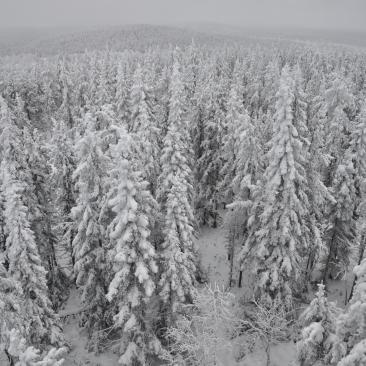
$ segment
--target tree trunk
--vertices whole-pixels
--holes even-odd
[[[76,260],[75,262],[75,256],[73,250],[73,246],[74,234],[73,230],[71,230],[70,235],[69,248],[71,257],[72,267],[74,271],[75,264]]]
[[[360,265],[363,259],[365,251],[366,245],[366,235],[364,234],[363,233],[361,240],[361,242],[359,254],[358,265]],[[346,301],[346,303],[349,302],[351,299],[353,295],[355,285],[357,280],[356,276],[354,276],[354,278],[351,289],[350,294],[348,298],[348,301]]]
[[[239,280],[238,287],[241,288],[242,286],[242,273],[244,272],[240,271],[239,274]]]
[[[266,342],[265,348],[266,354],[266,366],[270,366],[271,364],[270,345],[270,343],[267,339]]]
[[[234,235],[231,234],[229,240],[229,256],[228,256],[230,261],[229,280],[229,287],[232,287],[233,274],[234,258]]]
[[[329,252],[327,258],[327,259],[324,270],[322,280],[324,284],[326,284],[327,276],[329,269],[330,261],[333,253],[334,245],[336,229],[335,229],[338,223],[336,218],[334,225],[333,231],[329,248]]]
[[[308,257],[306,268],[306,278],[307,282],[310,282],[312,271],[314,267],[315,257],[315,250],[313,249],[314,250],[310,250]]]
[[[6,349],[4,351],[7,357],[9,362],[9,366],[14,366],[15,364],[15,363],[13,359],[13,358]]]

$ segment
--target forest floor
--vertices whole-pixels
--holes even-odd
[[[202,227],[197,241],[197,245],[201,254],[201,264],[207,275],[210,284],[216,284],[222,287],[227,288],[229,281],[229,274],[230,262],[227,257],[227,249],[226,245],[227,241],[226,234],[222,227],[214,228]],[[293,342],[275,344],[271,348],[271,366],[291,366],[296,365],[296,344]],[[349,294],[352,281],[352,274],[344,280],[340,281],[335,281],[329,280],[327,287],[327,295],[329,300],[336,302],[339,307],[344,307],[344,303],[345,299]],[[232,291],[238,299],[241,298],[250,299],[250,295],[251,279],[248,273],[243,273],[242,288],[238,288],[239,268],[235,264],[233,272]],[[253,352],[248,354],[238,362],[233,361],[232,364],[227,364],[227,366],[266,366],[265,351],[259,347],[255,347]],[[309,294],[309,300],[313,297]]]
[[[98,355],[97,355],[92,352],[88,352],[87,347],[88,338],[86,333],[79,325],[79,315],[67,317],[63,327],[65,338],[70,347],[70,351],[67,356],[63,365],[64,366],[82,366],[86,365],[93,366],[118,366],[118,356],[110,352],[104,352]],[[72,289],[68,300],[62,312],[69,313],[77,312],[82,306],[80,299],[80,294],[78,290]]]
[[[218,286],[226,288],[228,285],[230,263],[227,257],[226,234],[222,227],[215,228],[203,227],[198,238],[197,245],[201,254],[201,263],[207,275],[210,284],[217,284]],[[272,346],[271,351],[272,366],[292,366],[296,355],[296,347],[293,341]],[[231,360],[231,364],[225,364],[228,366],[266,366],[265,352],[259,347],[255,347],[254,351],[248,354],[238,362]],[[234,266],[233,277],[233,286],[231,290],[237,298],[249,296],[247,295],[249,284],[246,275],[243,275],[243,285],[240,289],[238,286],[239,270],[237,266]],[[232,348],[236,349],[237,345]]]

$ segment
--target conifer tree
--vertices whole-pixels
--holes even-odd
[[[303,328],[300,341],[299,341],[297,346],[298,356],[298,360],[301,366],[312,366],[322,362],[329,365],[330,360],[331,348],[333,344],[337,316],[339,315],[340,311],[335,305],[334,303],[328,301],[325,295],[325,287],[323,284],[319,284],[316,296],[301,315],[299,320],[300,324]]]
[[[366,103],[363,104],[356,120],[356,125],[352,133],[350,148],[355,169],[355,185],[358,205],[356,214],[358,218],[357,224],[357,233],[360,244],[359,245],[357,264],[360,264],[364,256],[366,248],[366,228],[365,224],[366,206]],[[355,276],[349,298],[351,298],[357,278]]]
[[[233,194],[233,202],[228,206],[229,210],[226,216],[225,225],[228,231],[228,247],[230,263],[230,268],[229,283],[231,283],[233,272],[234,264],[236,260],[234,256],[236,252],[235,245],[236,241],[241,243],[246,240],[248,232],[248,219],[249,213],[254,203],[255,193],[257,189],[257,179],[261,170],[261,162],[263,156],[254,125],[245,109],[240,119],[240,125],[230,131],[235,134],[235,145],[234,143],[235,152],[234,161],[229,161],[234,175],[229,186]],[[241,286],[241,282],[239,277],[239,286]]]
[[[5,253],[8,264],[8,274],[19,282],[23,293],[24,299],[22,306],[22,311],[31,319],[27,333],[27,340],[33,345],[40,345],[60,342],[61,338],[56,320],[48,296],[48,291],[46,277],[46,272],[42,264],[35,240],[34,234],[30,228],[29,218],[29,211],[23,202],[22,198],[25,191],[23,182],[13,178],[7,161],[2,163],[3,185],[3,190],[6,196],[5,207],[5,220],[7,236]]]
[[[174,61],[170,90],[169,115],[168,121],[169,125],[167,134],[164,139],[164,144],[161,159],[162,171],[159,180],[160,184],[159,199],[164,215],[164,239],[161,257],[162,263],[160,284],[161,288],[160,295],[167,307],[166,321],[171,322],[176,308],[180,302],[184,302],[191,297],[196,273],[196,263],[194,243],[194,221],[192,205],[193,194],[192,189],[192,173],[189,158],[190,154],[189,139],[189,134],[184,114],[183,96],[183,86],[179,69],[179,63]]]
[[[129,131],[136,132],[144,128],[147,128],[148,123],[147,119],[151,117],[149,108],[147,104],[147,98],[145,89],[144,84],[143,76],[143,72],[142,68],[140,64],[138,64],[133,76],[130,97],[131,120],[130,122]]]
[[[0,130],[2,142],[0,149],[2,162],[3,161],[7,160],[13,177],[25,183],[24,189],[26,194],[23,198],[24,198],[26,206],[32,209],[29,220],[32,221],[38,216],[38,206],[34,207],[36,200],[31,170],[29,165],[27,156],[24,150],[24,133],[22,129],[23,126],[19,125],[19,121],[16,119],[14,114],[8,106],[5,100],[0,95]]]
[[[115,76],[113,72],[111,61],[111,56],[109,48],[107,48],[102,57],[100,61],[100,64],[98,76],[98,81],[96,93],[95,97],[95,101],[96,105],[100,107],[106,104],[110,104],[114,96],[113,87],[115,80]]]
[[[325,282],[330,275],[334,278],[341,277],[346,271],[350,262],[350,258],[354,247],[353,243],[356,237],[356,222],[354,216],[356,201],[356,197],[354,177],[355,173],[354,164],[349,150],[347,152],[338,166],[334,177],[332,190],[336,203],[331,209],[330,216],[325,232],[325,239],[327,246],[327,254],[325,259],[325,263],[323,271],[323,281]]]
[[[78,194],[76,201],[76,206],[72,208],[72,215],[76,234],[73,240],[73,250],[75,258],[75,264],[74,269],[76,277],[76,284],[82,287],[82,303],[89,308],[84,314],[85,325],[91,338],[90,347],[99,348],[102,335],[101,331],[108,325],[108,318],[109,314],[106,310],[107,303],[105,298],[106,286],[105,229],[99,220],[101,211],[104,182],[108,169],[108,160],[101,150],[101,143],[99,133],[95,130],[96,124],[95,118],[91,113],[87,113],[84,118],[84,122],[87,127],[84,135],[79,141],[76,147],[78,161],[77,166],[73,174],[73,178],[75,182],[75,188]]]
[[[333,355],[332,362],[340,366],[360,366],[366,363],[366,326],[365,328],[366,320],[366,259],[363,259],[360,265],[356,266],[354,270],[357,280],[355,287],[354,292],[349,304],[344,313],[339,316],[337,320],[336,331],[337,340],[333,348],[332,357]]]
[[[4,195],[4,218],[6,237],[4,254],[8,277],[12,278],[18,283],[22,293],[22,311],[28,316],[29,320],[25,336],[29,344],[37,346],[60,343],[62,339],[48,296],[46,276],[46,271],[42,264],[34,233],[31,228],[31,222],[32,216],[27,205],[35,201],[30,200],[34,191],[29,167],[26,163],[23,149],[24,143],[23,137],[15,121],[14,116],[8,108],[4,100],[0,97],[1,125],[2,129],[0,138],[2,149],[1,175],[2,191]]]
[[[28,158],[27,160],[32,177],[35,200],[32,204],[31,208],[32,218],[31,227],[34,233],[35,237],[44,266],[47,272],[47,281],[50,297],[54,308],[57,308],[65,297],[64,291],[68,283],[64,274],[59,268],[56,257],[57,243],[57,238],[55,232],[55,221],[56,219],[54,210],[51,206],[51,194],[49,182],[50,170],[50,166],[46,149],[41,141],[39,131],[35,129],[31,132],[25,127],[23,130],[25,144],[25,148]]]
[[[293,123],[292,105],[293,99],[293,82],[290,76],[288,66],[285,66],[282,72],[280,88],[277,94],[276,110],[273,135],[268,155],[269,165],[264,174],[264,183],[261,194],[253,208],[253,216],[250,220],[251,227],[248,238],[240,255],[242,262],[250,262],[253,270],[257,277],[256,290],[258,297],[265,296],[273,299],[278,298],[290,305],[292,298],[292,290],[295,282],[299,275],[300,264],[299,259],[299,253],[307,247],[306,237],[308,232],[305,224],[304,217],[307,213],[307,207],[308,203],[305,191],[306,182],[304,166],[303,147],[296,129]]]
[[[235,162],[237,161],[238,153],[239,136],[248,126],[248,121],[249,117],[241,99],[242,87],[238,79],[239,77],[235,75],[238,71],[234,70],[234,78],[230,91],[227,106],[227,112],[225,120],[225,134],[223,138],[224,149],[223,154],[223,165],[221,170],[221,174],[223,177],[221,184],[221,188],[224,197],[228,203],[232,202],[234,193],[233,190],[232,182],[236,174],[236,169]]]
[[[237,205],[250,200],[252,196],[251,193],[255,188],[257,177],[261,167],[261,158],[263,154],[260,148],[258,140],[255,134],[255,125],[245,110],[244,110],[241,121],[236,132],[237,136],[235,161],[233,162],[235,174],[232,181],[232,187],[234,195],[234,203]]]
[[[4,351],[9,359],[11,356],[8,350],[10,346],[10,334],[12,330],[18,330],[21,334],[26,335],[29,328],[28,319],[27,315],[21,310],[23,304],[21,300],[23,295],[21,287],[18,281],[8,275],[5,265],[8,261],[5,257],[5,247],[4,250],[0,250],[0,329],[0,349]]]
[[[325,144],[327,148],[327,152],[330,156],[331,160],[327,168],[327,173],[325,183],[328,187],[332,187],[337,168],[349,146],[349,135],[351,132],[351,127],[350,112],[353,108],[354,104],[354,99],[349,90],[346,80],[341,76],[339,72],[334,72],[331,76],[331,84],[325,92],[325,103],[327,111],[327,122],[325,128],[325,132],[326,136],[325,140]]]
[[[130,79],[130,75],[128,73],[129,71],[126,60],[118,65],[117,73],[116,90],[116,101],[117,115],[122,124],[127,128],[130,120],[129,109],[129,97],[130,83],[131,83]]]
[[[58,122],[54,121],[54,127],[53,134],[50,145],[48,147],[50,158],[51,170],[50,177],[50,181],[54,189],[54,193],[52,197],[52,206],[57,208],[55,214],[55,231],[59,245],[59,248],[64,247],[63,256],[70,268],[72,273],[75,262],[75,258],[73,252],[72,242],[75,235],[72,225],[71,209],[75,206],[75,195],[72,176],[75,169],[76,160],[72,143],[70,132],[62,121]]]
[[[70,73],[67,66],[66,60],[63,60],[60,65],[59,77],[59,81],[61,90],[61,104],[57,112],[58,119],[64,122],[66,126],[70,128],[74,127],[74,118],[72,109],[74,105],[73,96],[72,94],[73,90],[73,85],[72,85]]]
[[[261,107],[262,111],[266,114],[268,110],[273,115],[275,111],[276,97],[276,93],[278,89],[279,85],[280,75],[280,69],[279,64],[276,58],[270,61],[269,61],[265,68],[263,78],[263,90],[262,92],[264,101]]]
[[[130,132],[134,134],[140,146],[139,150],[141,151],[146,178],[151,184],[150,188],[155,195],[157,177],[159,173],[158,156],[159,151],[158,140],[159,130],[155,123],[151,106],[147,98],[145,83],[144,84],[142,68],[139,64],[135,70],[131,92],[131,98],[130,102],[131,110]]]
[[[220,106],[220,99],[218,82],[215,76],[215,68],[213,64],[209,70],[209,75],[204,74],[204,78],[200,81],[202,85],[197,90],[196,122],[195,131],[199,135],[193,137],[195,141],[198,145],[195,149],[197,161],[195,165],[196,195],[195,199],[196,213],[197,218],[201,224],[207,224],[211,222],[213,226],[217,226],[217,203],[219,199],[219,192],[220,172],[222,164],[221,160],[223,140],[222,142],[224,116]]]
[[[155,290],[155,280],[157,272],[156,256],[154,248],[150,241],[150,232],[155,214],[156,204],[148,189],[148,183],[144,181],[141,172],[137,168],[131,138],[124,130],[119,129],[119,142],[113,148],[113,155],[115,166],[111,173],[109,201],[114,217],[108,229],[110,238],[110,256],[113,261],[113,278],[109,286],[107,298],[117,304],[118,312],[115,316],[115,327],[121,329],[123,340],[119,351],[121,356],[118,362],[122,365],[148,365],[150,357],[160,352],[160,344],[153,333],[151,321],[147,317],[149,302]]]
[[[299,65],[296,65],[292,72],[294,83],[294,92],[293,107],[292,105],[293,112],[294,124],[297,130],[300,138],[305,146],[305,147],[309,144],[308,137],[309,132],[307,127],[308,125],[308,109],[307,96],[304,89],[304,81],[301,69]]]
[[[309,279],[311,273],[325,249],[324,236],[324,229],[326,221],[326,213],[329,206],[336,203],[328,187],[325,186],[323,176],[328,159],[327,154],[324,148],[324,130],[326,122],[326,115],[325,104],[322,98],[317,96],[308,100],[308,116],[307,120],[308,142],[309,144],[306,153],[306,172],[308,188],[307,192],[309,200],[309,227],[312,239],[310,243],[306,268],[306,274]]]
[[[54,366],[63,365],[62,355],[66,352],[66,348],[52,348],[47,352],[40,355],[40,350],[33,346],[30,346],[26,339],[29,334],[29,330],[33,324],[32,320],[24,310],[26,309],[26,303],[22,289],[19,282],[13,277],[9,275],[2,263],[4,262],[3,253],[0,252],[0,344],[0,348],[5,354],[9,361],[9,365],[17,365],[30,364],[33,366],[41,366],[45,365]]]

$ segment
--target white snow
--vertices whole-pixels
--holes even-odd
[[[114,366],[118,365],[118,356],[108,351],[104,352],[100,355],[96,355],[87,351],[86,346],[88,341],[87,334],[79,327],[78,320],[78,316],[76,317],[69,316],[66,321],[63,329],[66,340],[70,345],[71,350],[65,358],[64,366]],[[75,289],[71,289],[70,296],[63,310],[65,312],[73,312],[83,307],[80,302],[81,296],[80,292]]]
[[[283,343],[271,346],[271,366],[293,366],[296,358],[296,345],[292,342],[287,343]],[[243,366],[266,366],[266,358],[265,353],[261,350],[256,350],[245,357],[238,365]],[[234,366],[233,364],[229,366]]]
[[[215,229],[207,227],[202,227],[197,243],[198,249],[201,255],[202,265],[205,271],[207,272],[210,283],[226,287],[228,283],[229,273],[229,262],[227,258],[227,250],[225,246],[226,241],[225,232],[222,227]]]
[[[227,255],[225,229],[222,226],[217,228],[202,227],[197,241],[197,245],[201,255],[202,265],[205,271],[207,271],[209,282],[226,288],[228,286],[229,270],[229,261]],[[296,358],[296,345],[292,342],[271,345],[271,366],[292,366]],[[224,365],[228,366],[266,366],[266,356],[264,350],[256,346],[252,352],[247,354],[244,358],[237,362],[233,361]],[[243,272],[243,287],[239,290],[238,283],[239,271],[237,265],[234,268],[234,286],[231,291],[239,297],[244,295],[250,286],[250,277]],[[238,344],[234,345],[236,350],[240,349],[240,339]],[[226,212],[221,212],[222,216]]]

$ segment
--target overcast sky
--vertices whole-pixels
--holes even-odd
[[[0,0],[0,26],[63,26],[116,25],[130,23],[140,23],[167,24],[187,22],[216,22],[244,26],[289,27],[293,26],[311,28],[346,29],[350,30],[359,29],[366,30],[366,0]]]

